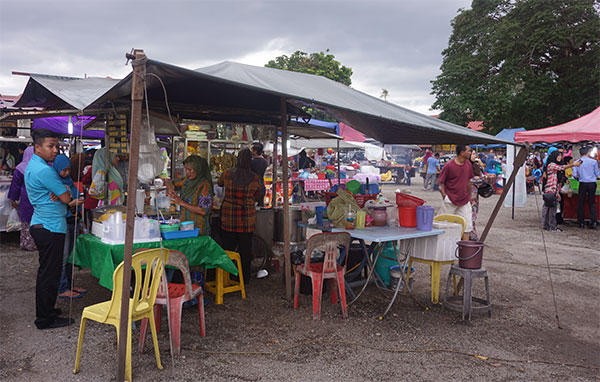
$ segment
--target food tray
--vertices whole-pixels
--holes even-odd
[[[162,234],[163,238],[167,240],[175,239],[190,238],[197,237],[199,234],[199,228],[195,228],[197,229],[184,231],[162,232]]]

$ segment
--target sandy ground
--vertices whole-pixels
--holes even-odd
[[[545,237],[561,329],[557,323],[535,198],[529,195],[527,207],[517,209],[512,221],[509,209],[503,208],[487,241],[484,262],[490,277],[493,316],[474,315],[472,321],[463,323],[459,313],[446,311],[430,303],[429,272],[426,266],[417,263],[413,296],[400,296],[386,319],[378,319],[389,301],[373,286],[349,309],[349,319],[342,320],[340,308],[324,298],[321,321],[311,320],[311,296],[301,296],[300,309],[294,310],[285,297],[280,275],[274,272],[267,278],[253,281],[248,287],[245,301],[237,294],[225,295],[225,304],[218,306],[212,301],[206,308],[207,337],[200,338],[196,308],[184,308],[182,328],[182,355],[171,361],[169,353],[168,330],[158,334],[164,370],[157,370],[150,340],[144,354],[133,351],[133,377],[142,381],[176,380],[184,381],[209,380],[278,381],[287,379],[312,381],[335,380],[480,380],[577,381],[600,380],[600,230],[579,229],[573,224],[564,226],[565,233],[546,233]],[[67,328],[39,331],[34,326],[34,289],[38,254],[18,249],[18,235],[3,235],[0,256],[1,314],[0,379],[14,381],[62,380],[87,381],[115,380],[116,366],[116,337],[114,328],[92,322],[87,326],[80,374],[72,374],[80,316],[84,307],[110,298],[110,291],[98,285],[96,280],[86,268],[75,273],[76,284],[90,290],[86,296],[71,303],[60,299],[57,304],[78,323]],[[420,183],[406,188],[438,209],[441,201],[439,193],[423,192]],[[486,222],[498,196],[481,201],[480,226]],[[449,270],[442,268],[442,284]],[[397,187],[385,186],[388,195]],[[482,285],[477,283],[474,290],[482,291]],[[167,318],[163,313],[163,329]]]

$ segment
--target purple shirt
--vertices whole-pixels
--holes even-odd
[[[16,170],[13,175],[13,176],[8,195],[8,199],[15,201],[20,201],[19,208],[19,215],[22,221],[30,222],[33,214],[33,207],[30,202],[26,190],[24,178],[24,174],[20,171]]]

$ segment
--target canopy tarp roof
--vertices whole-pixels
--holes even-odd
[[[60,134],[65,135],[81,136],[85,138],[104,139],[105,134],[104,131],[94,130],[83,130],[83,134],[80,133],[83,127],[94,120],[94,117],[82,116],[72,116],[73,134],[68,134],[68,123],[69,117],[63,116],[59,117],[55,117],[41,118],[33,120],[32,130],[33,129],[45,128]]]
[[[119,79],[91,77],[84,78],[80,78],[38,74],[31,74],[22,96],[14,106],[17,107],[40,107],[57,110],[64,109],[72,109],[81,110],[87,107],[94,101],[100,97],[119,82]]]
[[[366,135],[385,144],[403,143],[426,144],[459,143],[509,143],[495,137],[415,112],[366,94],[324,77],[270,68],[245,65],[228,61],[208,67],[192,70],[148,59],[146,63],[148,98],[151,110],[167,114],[164,90],[155,75],[160,77],[168,95],[168,102],[171,112],[185,118],[208,120],[227,120],[234,122],[274,125],[280,125],[280,98],[285,98],[288,103],[288,112],[293,115],[307,117],[301,107],[306,106],[320,110]],[[78,109],[85,109],[116,106],[130,105],[132,73],[125,78],[111,87],[107,79],[77,79],[35,75],[26,88],[20,106],[41,106],[49,108],[63,108],[69,105]],[[92,94],[102,94],[91,102]],[[86,90],[86,82],[94,88]],[[37,93],[39,102],[34,102]]]
[[[526,129],[524,128],[516,128],[512,129],[504,129],[497,134],[496,133],[496,137],[510,142],[515,142],[514,137],[517,132],[526,131]],[[507,145],[503,144],[490,144],[486,145],[473,145],[473,147],[484,148],[497,148],[504,147]]]
[[[563,141],[567,141],[573,143],[585,141],[591,141],[600,142],[600,106],[592,112],[581,117],[563,124],[540,129],[517,133],[515,136],[515,142],[544,142],[551,143]]]

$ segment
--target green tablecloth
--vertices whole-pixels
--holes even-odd
[[[75,265],[91,269],[92,275],[99,279],[99,284],[112,290],[113,286],[113,273],[117,266],[123,261],[124,245],[112,245],[104,243],[98,238],[90,234],[83,234],[78,236],[75,247],[71,255]],[[179,251],[185,254],[188,259],[190,267],[203,265],[207,268],[221,268],[230,273],[238,275],[237,268],[222,248],[210,236],[201,236],[194,238],[190,238],[170,240],[163,240],[163,247]],[[152,242],[148,243],[133,243],[133,251],[142,248],[147,249],[160,248],[160,242]]]

